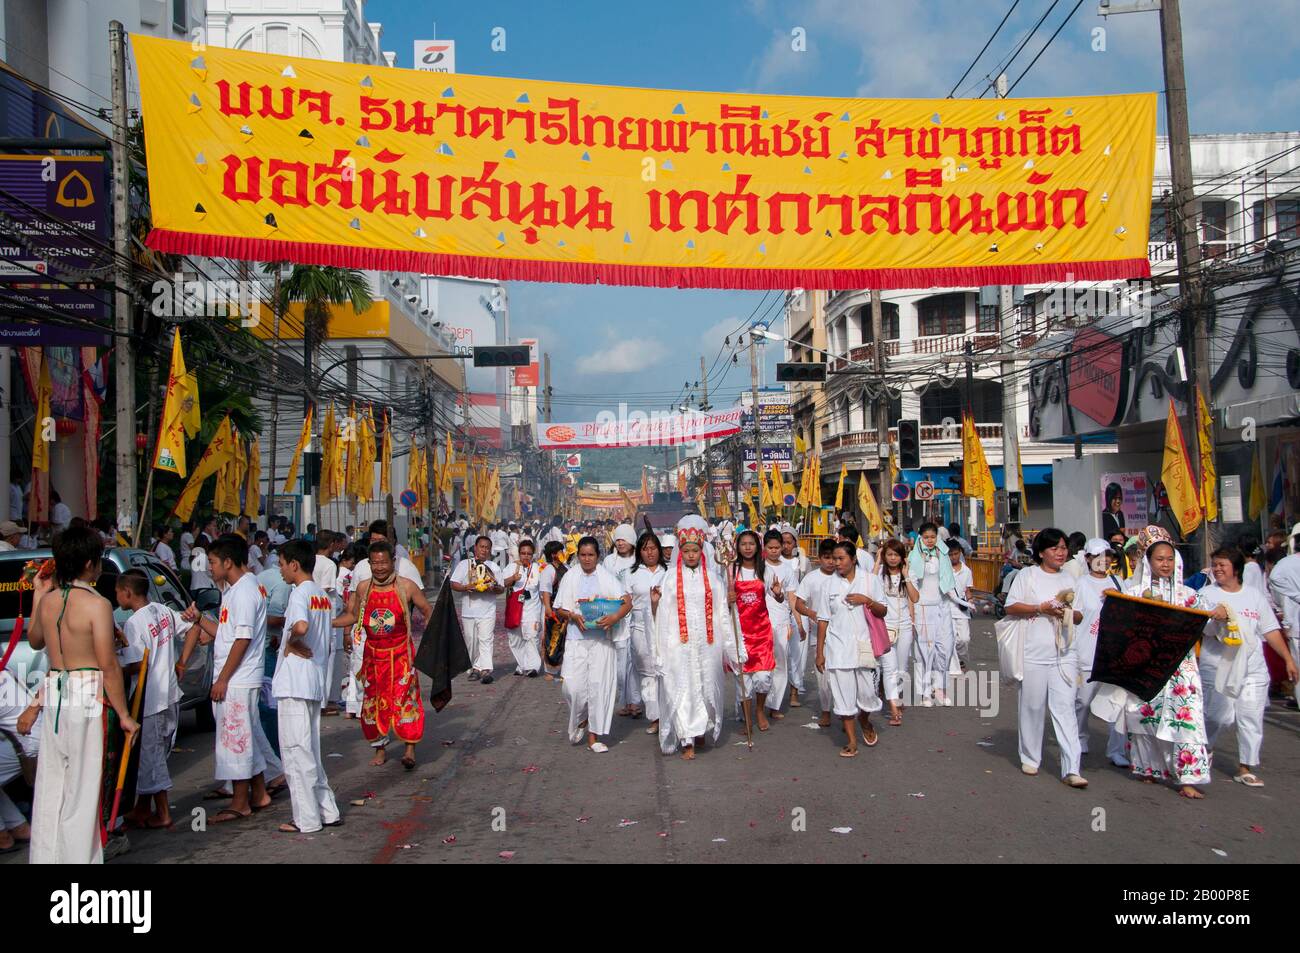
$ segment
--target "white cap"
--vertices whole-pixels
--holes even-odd
[[[672,534],[666,534],[661,540],[661,547],[666,548],[677,548],[677,542],[676,537]]]
[[[1090,557],[1100,555],[1107,553],[1111,550],[1111,546],[1106,540],[1099,538],[1094,538],[1087,541],[1083,551],[1085,555]]]
[[[624,523],[618,525],[613,532],[612,537],[614,541],[624,541],[629,543],[635,545],[636,541],[636,536],[634,528],[630,524]]]

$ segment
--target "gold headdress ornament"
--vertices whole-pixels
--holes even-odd
[[[705,530],[694,527],[678,528],[676,535],[677,541],[679,547],[692,543],[702,547],[706,539],[706,534]]]

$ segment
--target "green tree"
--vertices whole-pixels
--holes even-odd
[[[314,391],[312,367],[317,350],[327,338],[331,305],[350,304],[358,314],[368,310],[374,301],[368,276],[358,269],[310,265],[294,265],[288,277],[281,283],[280,306],[282,314],[290,302],[301,302],[304,306],[304,371],[310,393]],[[268,274],[273,274],[283,266],[279,263],[267,263],[263,267]]]

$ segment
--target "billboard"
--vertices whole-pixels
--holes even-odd
[[[764,446],[762,448],[763,465],[765,472],[769,471],[774,462],[781,472],[789,472],[793,470],[793,449],[791,445]],[[743,447],[743,454],[742,458],[744,470],[751,473],[755,470],[756,451],[754,447]]]
[[[521,338],[518,343],[529,346],[530,362],[527,367],[515,367],[513,371],[514,375],[514,385],[521,387],[539,387],[539,344],[538,339],[526,338]]]
[[[455,40],[415,40],[414,45],[414,68],[419,71],[442,73],[455,73]]]

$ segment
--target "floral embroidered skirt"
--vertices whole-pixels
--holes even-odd
[[[386,738],[391,731],[403,743],[418,743],[422,737],[425,717],[419,691],[418,675],[412,665],[412,655],[404,632],[402,640],[396,645],[386,645],[370,636],[365,643],[361,675],[364,685],[364,695],[360,715],[363,736],[371,742]]]

